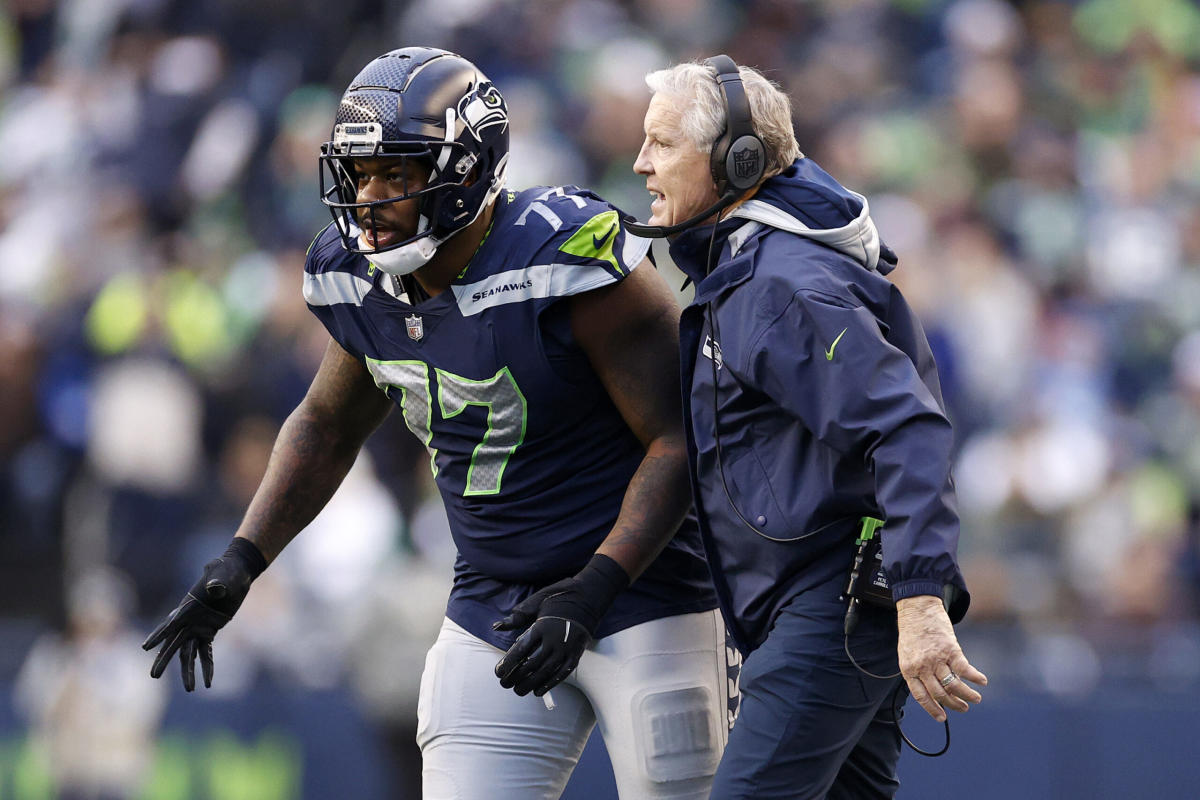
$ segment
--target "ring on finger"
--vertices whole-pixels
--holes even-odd
[[[947,688],[955,682],[959,680],[959,676],[952,671],[938,681],[943,688]]]

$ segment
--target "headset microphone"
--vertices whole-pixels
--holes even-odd
[[[710,160],[710,169],[714,183],[721,196],[719,200],[707,209],[684,221],[670,226],[653,226],[626,219],[622,224],[633,234],[648,238],[661,238],[681,232],[733,205],[742,194],[760,182],[766,170],[766,152],[762,140],[754,133],[750,106],[737,66],[729,56],[721,54],[705,60],[705,64],[713,68],[726,110],[726,128],[713,144]]]
[[[655,226],[641,223],[631,216],[624,216],[622,222],[626,230],[638,236],[646,238],[663,238],[683,231],[731,206],[741,194],[735,191],[730,191],[725,194],[713,205],[696,215],[682,222],[669,226]]]

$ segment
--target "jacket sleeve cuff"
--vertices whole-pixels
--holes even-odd
[[[943,582],[925,579],[912,579],[897,583],[892,586],[893,599],[897,601],[911,597],[922,595],[929,595],[939,598],[943,598],[944,586]]]

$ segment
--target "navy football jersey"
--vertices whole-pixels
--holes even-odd
[[[566,297],[619,282],[645,258],[650,242],[625,233],[615,209],[589,192],[570,186],[501,192],[488,235],[461,274],[439,296],[412,302],[395,280],[358,255],[345,252],[332,224],[311,245],[305,267],[304,298],[340,346],[364,362],[379,387],[398,405],[408,428],[427,446],[434,478],[444,501],[458,555],[447,615],[466,630],[498,647],[508,648],[517,634],[491,631],[491,624],[536,589],[581,570],[613,526],[629,481],[645,453],[571,335]],[[651,619],[714,608],[716,604],[696,527],[690,519],[646,572],[614,604],[595,633],[601,637]]]

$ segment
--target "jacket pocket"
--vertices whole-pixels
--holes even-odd
[[[775,485],[754,448],[748,448],[735,453],[724,466],[725,485],[728,489],[728,501],[733,505],[734,517],[740,515],[743,521],[754,528],[758,534],[775,541],[790,541],[803,536],[805,520],[792,518],[784,513],[777,499],[777,491],[789,491],[789,487]]]

